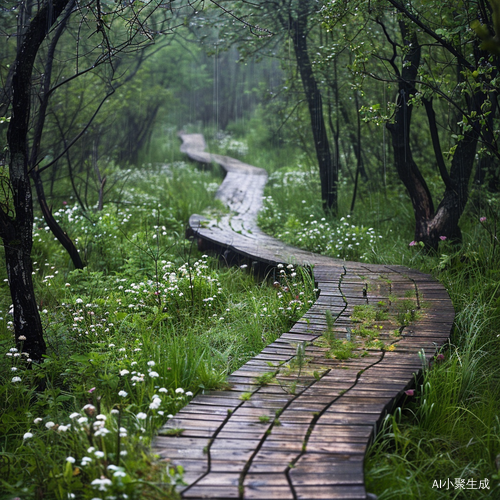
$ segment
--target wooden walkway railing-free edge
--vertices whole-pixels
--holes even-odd
[[[160,430],[154,444],[155,451],[162,459],[183,466],[186,485],[180,492],[185,499],[336,500],[364,500],[376,497],[365,491],[363,465],[365,454],[383,419],[413,383],[423,367],[449,338],[455,313],[447,291],[429,275],[401,266],[384,266],[342,261],[291,247],[263,233],[255,224],[268,174],[264,170],[225,156],[208,154],[202,134],[180,134],[182,141],[181,149],[191,160],[203,163],[218,163],[227,173],[216,195],[232,210],[230,214],[215,222],[194,214],[189,220],[190,234],[197,238],[199,247],[217,251],[229,259],[244,261],[258,268],[269,269],[287,263],[312,267],[319,294],[315,303],[294,326],[229,377],[230,390],[198,395]],[[335,321],[333,330],[336,336],[343,337],[354,328],[351,318],[355,305],[388,303],[395,297],[413,297],[420,310],[418,317],[394,336],[391,323],[382,321],[379,338],[385,342],[385,349],[366,349],[360,357],[342,360],[325,358],[326,349],[312,343],[327,330],[326,311],[330,311]],[[258,382],[257,377],[292,360],[297,354],[297,345],[305,346],[305,357],[316,373],[306,370],[299,378],[285,371],[277,376],[278,383],[264,385]],[[180,436],[169,436],[169,429],[185,429]]]

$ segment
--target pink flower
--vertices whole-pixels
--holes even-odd
[[[88,393],[93,393],[95,391],[96,387],[94,387],[90,389],[89,388]]]
[[[440,238],[439,236],[440,240],[444,241],[448,238],[445,236],[440,236]]]
[[[485,217],[480,217],[480,219],[479,219],[481,223],[482,223],[486,222],[487,218]]]
[[[416,241],[412,241],[409,243],[409,247],[410,245],[411,247],[416,245],[417,244]]]
[[[438,354],[436,357],[436,361],[440,361],[438,362],[444,361],[445,357],[444,354]]]
[[[67,201],[63,201],[63,203],[62,201],[63,205],[67,205]]]
[[[414,396],[415,392],[415,390],[413,389],[409,389],[411,390],[406,390],[405,393],[406,395],[412,397],[410,396]]]

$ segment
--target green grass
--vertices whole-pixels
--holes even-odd
[[[107,204],[102,212],[85,213],[66,204],[54,213],[81,248],[89,266],[82,271],[71,271],[68,258],[38,218],[34,251],[36,288],[49,351],[44,363],[28,370],[23,355],[15,350],[7,291],[0,306],[0,346],[5,354],[0,359],[0,488],[5,499],[98,498],[103,494],[133,498],[177,498],[173,488],[181,479],[183,470],[155,463],[150,447],[154,434],[168,420],[198,392],[226,386],[225,377],[274,340],[308,309],[316,295],[309,274],[289,269],[278,277],[274,287],[259,281],[245,269],[222,267],[217,260],[200,254],[193,243],[182,238],[188,216],[211,205],[219,175],[200,171],[182,162],[171,166],[146,168],[120,193],[122,204]],[[169,431],[178,435],[180,429]]]

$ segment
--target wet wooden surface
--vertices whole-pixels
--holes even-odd
[[[187,499],[336,500],[366,500],[367,494],[364,483],[363,464],[365,453],[386,414],[405,396],[404,392],[414,385],[424,363],[428,363],[449,337],[455,313],[447,290],[430,276],[402,266],[384,266],[342,261],[295,248],[278,241],[262,232],[255,224],[268,174],[264,170],[224,156],[208,154],[202,134],[181,134],[182,149],[194,162],[219,164],[227,173],[216,196],[230,207],[231,213],[216,222],[194,214],[190,219],[190,234],[196,238],[200,248],[218,251],[230,262],[259,266],[264,273],[289,264],[312,267],[319,294],[318,299],[291,329],[228,377],[230,389],[197,396],[160,430],[153,446],[161,459],[184,467],[186,485],[180,489],[182,497]],[[324,343],[316,342],[327,329],[326,312],[330,311],[335,320],[333,331],[336,338],[344,339],[358,327],[351,319],[355,306],[371,305],[380,308],[382,303],[394,305],[409,298],[414,301],[418,313],[412,321],[398,327],[398,335],[394,334],[394,321],[379,321],[377,338],[385,343],[382,348],[359,348],[352,352],[357,356],[344,360],[326,356],[328,350]],[[304,345],[306,365],[302,371],[292,369],[299,345]],[[259,384],[258,377],[270,371],[275,375],[268,385]],[[168,436],[170,429],[184,429],[180,436]]]

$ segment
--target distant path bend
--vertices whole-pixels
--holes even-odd
[[[455,313],[447,290],[430,276],[402,266],[385,266],[342,261],[291,247],[263,233],[255,224],[268,174],[264,170],[228,157],[205,152],[206,145],[202,134],[179,134],[183,142],[181,149],[190,159],[202,163],[217,163],[228,173],[215,196],[230,207],[232,213],[215,222],[194,214],[190,219],[190,230],[201,248],[211,248],[221,253],[229,261],[247,262],[256,268],[270,269],[282,264],[311,265],[320,293],[315,303],[291,329],[227,378],[232,389],[197,396],[162,428],[155,442],[155,450],[160,456],[184,467],[187,485],[180,493],[185,499],[336,500],[365,500],[372,497],[365,490],[363,467],[365,454],[385,415],[390,412],[421,371],[423,362],[429,362],[436,352],[449,338]],[[401,328],[401,335],[394,336],[394,322],[378,321],[382,328],[378,336],[386,345],[385,350],[365,349],[362,356],[345,360],[325,358],[326,349],[312,343],[327,330],[326,311],[330,311],[335,319],[334,332],[338,338],[345,338],[348,331],[357,331],[351,317],[356,305],[372,305],[376,310],[382,302],[393,305],[405,299],[415,300],[419,318]],[[293,359],[300,343],[304,343],[306,358],[316,371],[315,377],[308,369],[301,374],[278,373],[279,384],[260,385],[255,378]],[[184,429],[182,436],[168,436],[169,429]]]

